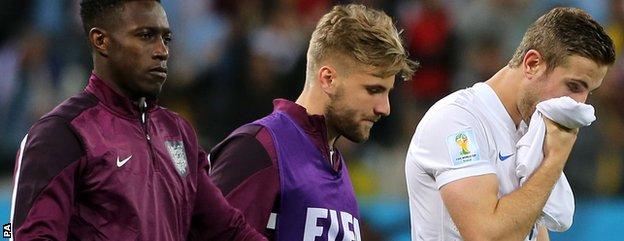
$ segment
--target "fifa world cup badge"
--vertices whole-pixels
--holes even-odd
[[[449,154],[452,160],[453,165],[460,165],[464,163],[476,161],[480,161],[479,149],[476,140],[475,133],[471,128],[466,130],[460,131],[450,135],[446,138],[446,142]]]

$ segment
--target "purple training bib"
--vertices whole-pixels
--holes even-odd
[[[287,114],[277,111],[253,123],[261,125],[268,129],[271,134],[278,158],[281,196],[280,201],[280,208],[277,218],[277,240],[286,241],[361,241],[359,226],[359,212],[357,203],[346,165],[343,161],[340,172],[333,171],[327,156],[325,158],[308,137]]]

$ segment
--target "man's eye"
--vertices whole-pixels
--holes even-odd
[[[166,36],[164,36],[163,39],[164,43],[167,44],[172,41],[172,36],[168,35]]]
[[[370,94],[375,94],[380,93],[383,91],[379,88],[371,87],[370,88],[366,88],[367,92]]]
[[[153,34],[148,32],[143,32],[145,33],[141,33],[139,34],[140,38],[144,39],[145,40],[151,39],[153,36]]]
[[[580,84],[572,83],[568,83],[568,87],[571,92],[576,93],[581,92],[582,90],[580,86],[578,85]]]

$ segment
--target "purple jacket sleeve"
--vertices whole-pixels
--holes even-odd
[[[270,134],[264,127],[258,130],[254,130],[247,134],[239,134],[227,139],[212,150],[210,158],[212,166],[211,177],[215,184],[224,194],[229,203],[243,213],[248,223],[271,240],[275,240],[275,230],[267,228],[269,217],[276,207],[276,200],[279,195],[279,176],[275,154]]]
[[[52,116],[40,120],[30,130],[25,143],[19,152],[16,163],[17,167],[15,174],[14,185],[17,185],[12,208],[12,220],[15,240],[67,240],[67,234],[74,201],[75,183],[79,160],[83,155],[81,144],[64,119]]]
[[[212,182],[208,174],[208,170],[207,161],[205,163],[198,173],[196,201],[195,201],[189,240],[216,240],[251,241],[262,240],[266,241],[267,239],[257,232],[245,222],[243,215],[226,201],[221,192]],[[200,160],[207,160],[205,153],[200,150]]]

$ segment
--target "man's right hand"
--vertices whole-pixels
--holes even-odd
[[[549,164],[556,164],[560,165],[561,170],[567,161],[569,155],[576,140],[579,129],[578,128],[572,129],[567,128],[545,117],[543,117],[546,127],[546,133],[543,147],[544,157],[544,162],[552,162]]]

